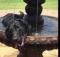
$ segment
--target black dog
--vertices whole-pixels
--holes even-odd
[[[5,33],[8,40],[11,40],[15,44],[15,48],[17,48],[17,47],[19,45],[19,46],[23,46],[24,44],[25,39],[29,33],[31,28],[31,26],[25,20],[23,20],[23,16],[25,15],[21,12],[21,15],[19,16],[19,15],[17,15],[15,16],[15,19],[12,18],[10,13],[10,16],[9,16],[9,14],[7,15],[7,17],[5,16],[6,18],[2,22],[4,24],[4,26],[6,26],[6,30],[5,30]],[[19,16],[18,18],[16,16]],[[11,17],[11,18],[10,17]]]

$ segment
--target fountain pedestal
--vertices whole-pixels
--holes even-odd
[[[41,16],[42,9],[43,9],[41,5],[44,3],[45,3],[45,0],[38,0],[38,10],[37,10],[37,0],[23,0],[24,2],[27,3],[26,7],[25,7],[25,11],[26,11],[27,15],[26,14],[24,18],[29,24],[33,26],[36,26],[36,19],[37,19],[37,24],[39,26],[43,25],[44,22],[44,26],[43,29],[40,31],[40,30],[37,31],[40,33],[40,35],[36,37],[35,35],[33,35],[34,37],[32,37],[32,35],[30,37],[27,37],[27,39],[25,40],[25,45],[22,48],[20,47],[20,49],[19,49],[21,53],[21,54],[18,55],[18,57],[22,56],[21,57],[43,57],[43,55],[42,54],[44,50],[51,50],[55,48],[59,48],[57,46],[59,46],[57,44],[58,43],[58,40],[57,41],[58,37],[54,37],[57,36],[57,29],[55,31],[53,27],[54,27],[54,24],[55,22],[51,22],[56,19],[52,17],[48,17],[48,16]],[[38,14],[37,14],[37,11],[38,11]],[[38,15],[38,18],[37,18],[37,15]],[[56,29],[57,27],[55,27]],[[53,29],[51,29],[52,27]],[[41,29],[41,28],[38,28]],[[34,32],[35,33],[36,31]],[[52,33],[54,33],[52,34]],[[52,21],[51,21],[52,20]],[[56,23],[57,24],[57,23]],[[56,25],[55,25],[56,26]],[[41,32],[41,33],[40,33]],[[55,33],[56,33],[56,34]],[[54,34],[54,35],[53,35]],[[39,37],[40,36],[40,37]]]
[[[43,57],[42,53],[44,52],[45,50],[53,50],[53,49],[57,49],[58,48],[58,45],[57,42],[59,41],[57,40],[58,38],[57,37],[51,37],[49,38],[49,37],[34,37],[34,36],[29,36],[29,37],[27,37],[26,41],[25,41],[25,46],[19,49],[20,50],[20,54],[18,55],[18,57],[21,56],[21,57]],[[42,39],[44,39],[42,40]],[[51,39],[50,39],[51,38]],[[48,40],[47,40],[48,39]]]
[[[42,16],[41,15],[42,9],[43,9],[41,5],[42,4],[46,1],[44,0],[38,0],[38,10],[37,7],[37,0],[24,0],[25,4],[26,2],[27,4],[25,8],[25,10],[27,14],[24,19],[30,24],[32,25],[36,25],[36,18],[37,20],[37,25],[42,25],[44,22],[44,20]],[[38,19],[37,16],[37,14],[38,15]],[[38,14],[37,13],[38,11]]]

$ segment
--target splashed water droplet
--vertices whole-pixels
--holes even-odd
[[[35,36],[39,36],[39,33],[35,33]]]

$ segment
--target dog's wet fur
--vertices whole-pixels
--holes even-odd
[[[5,32],[7,39],[13,42],[14,43],[18,43],[15,45],[18,45],[21,46],[19,45],[23,46],[24,44],[25,39],[27,36],[28,35],[29,35],[31,28],[31,26],[26,22],[28,21],[25,21],[23,17],[24,17],[24,13],[23,12],[19,12],[22,14],[19,15],[11,13],[9,13],[5,16],[2,18],[4,18],[2,22],[3,24],[6,28]]]

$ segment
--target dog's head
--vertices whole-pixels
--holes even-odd
[[[23,46],[24,45],[24,41],[27,36],[28,32],[30,31],[31,27],[26,21],[20,20],[15,20],[14,22],[14,20],[10,22],[8,27],[7,28],[5,32],[7,39],[10,40],[15,43],[15,42],[18,43],[18,44]]]
[[[19,16],[18,14],[14,14],[15,19],[23,19],[24,15],[25,14],[21,11],[18,12],[20,12]]]

